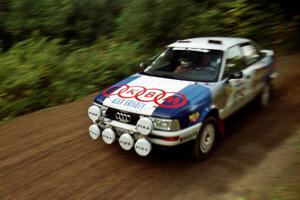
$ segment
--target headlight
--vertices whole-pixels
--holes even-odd
[[[156,129],[170,131],[175,131],[180,130],[180,124],[178,120],[174,119],[164,119],[156,118],[152,118],[154,127]]]

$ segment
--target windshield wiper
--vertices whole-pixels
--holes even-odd
[[[162,73],[156,76],[167,78],[176,79],[181,80],[185,80],[183,77],[177,74],[172,74]]]
[[[152,76],[151,75],[153,74],[143,71],[141,72],[139,72],[139,74],[148,75]]]
[[[161,73],[155,73],[151,72],[153,73],[145,72],[140,72],[140,74],[142,74],[152,76],[166,78],[176,79],[181,80],[185,80],[184,78],[177,74]]]

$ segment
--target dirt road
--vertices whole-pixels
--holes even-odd
[[[87,116],[87,109],[92,100],[93,96],[89,96],[80,101],[32,113],[0,124],[0,199],[126,199],[130,200],[149,199],[201,199],[205,200],[228,199],[234,200],[243,197],[250,199],[269,199],[279,191],[283,194],[290,191],[300,190],[300,156],[298,147],[300,142],[300,54],[278,58],[277,67],[280,74],[275,83],[276,94],[269,108],[262,112],[249,105],[227,121],[226,131],[230,135],[224,139],[211,159],[201,163],[192,160],[179,150],[168,150],[156,151],[146,158],[140,157],[133,152],[125,152],[117,145],[105,145],[101,140],[93,141],[89,138],[87,131],[90,121]],[[289,195],[288,199],[300,199],[293,195]]]

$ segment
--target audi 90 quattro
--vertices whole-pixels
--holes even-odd
[[[194,156],[198,159],[204,159],[209,156],[214,148],[217,136],[224,134],[223,120],[251,101],[256,98],[262,107],[267,106],[270,98],[271,81],[276,77],[277,73],[274,68],[274,54],[272,50],[261,50],[252,40],[241,38],[217,37],[204,37],[181,40],[167,46],[164,51],[147,64],[141,63],[144,68],[142,72],[133,75],[115,84],[98,94],[94,100],[93,104],[88,110],[88,114],[93,123],[89,128],[89,136],[95,140],[101,137],[106,144],[111,144],[117,141],[122,148],[127,151],[133,149],[141,156],[146,156],[151,152],[152,144],[167,146],[174,146],[191,141]]]

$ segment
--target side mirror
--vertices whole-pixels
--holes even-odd
[[[145,62],[140,62],[139,65],[140,68],[145,68],[147,65],[147,63]]]
[[[231,73],[227,79],[226,82],[227,83],[230,81],[228,80],[235,79],[239,79],[243,78],[243,72],[241,71],[236,71],[232,73]]]

